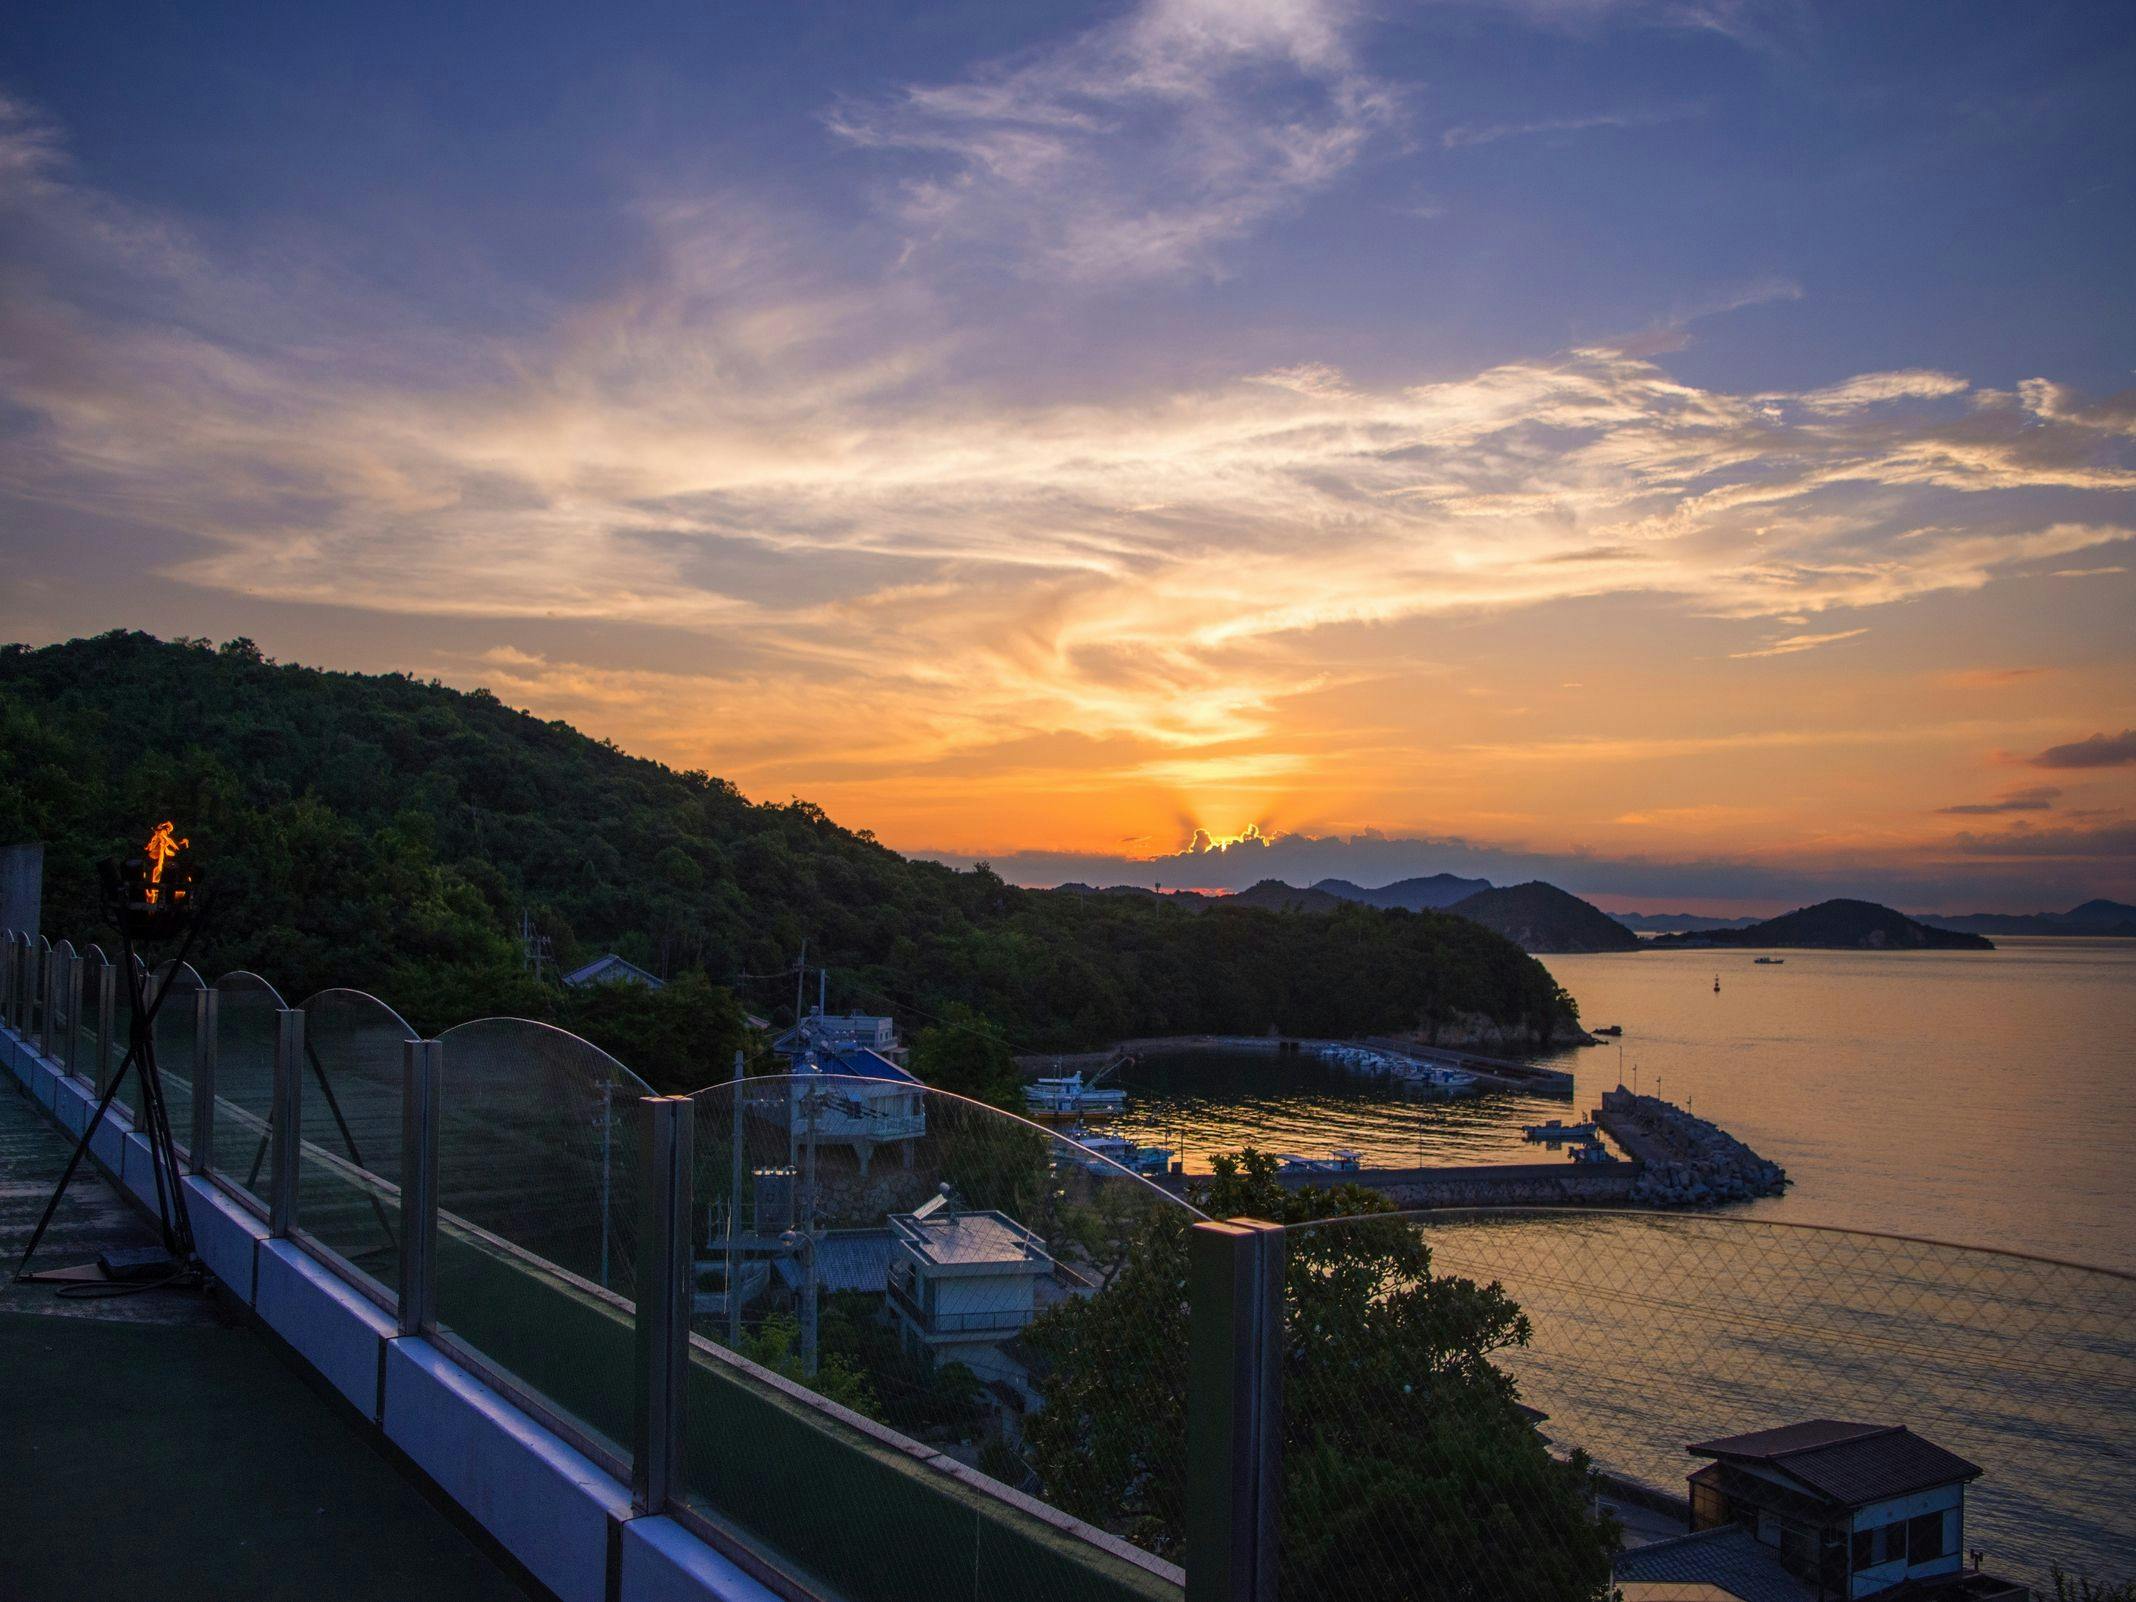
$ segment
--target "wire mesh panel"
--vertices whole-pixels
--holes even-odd
[[[439,1238],[436,1271],[438,1328],[540,1400],[614,1461],[628,1451],[633,1347],[635,1235],[639,1195],[635,1105],[651,1091],[634,1074],[589,1042],[546,1025],[515,1018],[466,1023],[443,1034],[438,1151]]]
[[[282,997],[270,983],[255,973],[237,970],[216,980],[216,1101],[210,1170],[266,1206],[270,1196],[272,1154],[270,1137],[278,1013],[285,1007]]]
[[[1116,1160],[1017,1117],[902,1079],[805,1074],[733,1081],[695,1094],[693,1360],[687,1395],[686,1503],[742,1528],[852,1598],[1176,1595],[1178,1500],[1184,1453],[1184,1318],[1173,1260],[1196,1213]],[[818,1479],[840,1511],[828,1524],[792,1492]]]
[[[1355,1218],[1295,1224],[1289,1231],[1292,1357],[1287,1376],[1284,1597],[1606,1595],[1610,1578],[1685,1578],[1685,1562],[1765,1565],[1774,1584],[1843,1595],[1971,1566],[2047,1592],[2051,1565],[2104,1577],[2136,1573],[2136,1516],[2127,1490],[2136,1437],[2136,1283],[2124,1276],[1958,1247],[1721,1217],[1648,1214],[1514,1213]],[[1767,1495],[1757,1453],[1837,1431],[1854,1481]],[[1688,1549],[1657,1544],[1696,1530],[1715,1532]]]
[[[417,1033],[390,1006],[363,992],[335,988],[305,1000],[305,1060],[301,1065],[298,1227],[309,1240],[330,1249],[387,1292],[398,1284],[403,1048]]]

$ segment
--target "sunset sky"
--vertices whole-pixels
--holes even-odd
[[[1616,909],[1773,910],[1839,892],[1930,910],[2033,910],[2136,887],[2136,7],[1710,0],[1153,0],[1138,5],[148,6],[80,1],[11,17],[0,74],[0,638],[41,643],[118,626],[255,640],[280,660],[441,677],[775,800],[800,795],[904,851],[993,862],[1008,878],[1240,887],[1260,877],[1545,876]]]

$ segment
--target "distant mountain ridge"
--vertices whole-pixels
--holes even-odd
[[[1993,950],[1992,942],[1977,934],[1933,928],[1881,904],[1841,898],[1826,901],[1739,929],[1718,929],[1660,936],[1647,943],[1656,947],[1809,948],[1883,950]]]
[[[2063,913],[1938,915],[1915,914],[1918,921],[1933,928],[1987,935],[2078,936],[2136,938],[2136,905],[2095,897]]]
[[[1383,908],[1398,908],[1412,911],[1446,909],[1471,896],[1494,888],[1490,880],[1464,878],[1446,872],[1432,875],[1408,878],[1376,888],[1363,887],[1346,880],[1329,878],[1317,882],[1310,888],[1337,898]]]
[[[1612,914],[1615,920],[1629,929],[1642,933],[1667,933],[1696,932],[1713,929],[1742,929],[1760,921],[1753,917],[1723,917],[1686,913],[1651,914],[1634,912]]]
[[[1541,880],[1517,886],[1484,890],[1453,904],[1448,911],[1501,933],[1530,953],[1571,953],[1637,950],[1642,943],[1636,934],[1593,905]]]

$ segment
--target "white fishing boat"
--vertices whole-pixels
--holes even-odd
[[[1077,1127],[1066,1132],[1065,1138],[1083,1150],[1067,1159],[1090,1172],[1102,1174],[1116,1171],[1115,1166],[1143,1175],[1159,1175],[1168,1171],[1173,1152],[1167,1148],[1140,1146],[1122,1136]]]
[[[1590,1121],[1568,1125],[1555,1119],[1542,1124],[1524,1127],[1524,1137],[1531,1142],[1563,1143],[1593,1141],[1597,1135],[1597,1126]]]
[[[1615,1158],[1599,1140],[1589,1140],[1572,1148],[1569,1154],[1572,1161],[1579,1164],[1605,1164],[1615,1162]]]
[[[1343,1173],[1359,1171],[1363,1165],[1362,1153],[1352,1148],[1335,1148],[1329,1157],[1310,1157],[1293,1154],[1278,1154],[1278,1173]]]
[[[1124,1090],[1087,1085],[1079,1073],[1061,1077],[1039,1078],[1024,1088],[1026,1109],[1035,1116],[1050,1118],[1074,1118],[1118,1113],[1125,1109],[1127,1098]]]

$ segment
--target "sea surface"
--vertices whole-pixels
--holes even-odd
[[[1534,1320],[1533,1344],[1506,1359],[1553,1438],[1632,1478],[1681,1491],[1689,1441],[1820,1415],[1904,1424],[1982,1466],[1966,1538],[2007,1575],[2044,1586],[2050,1560],[2123,1579],[2136,1575],[2136,1281],[2136,1041],[2136,941],[2006,938],[1991,952],[1781,952],[1765,966],[1748,953],[1666,950],[1544,957],[1590,1025],[1622,1024],[1623,1040],[1540,1059],[1575,1072],[1580,1117],[1620,1078],[1706,1115],[1789,1172],[1786,1195],[1705,1214],[1515,1216],[1425,1223],[1441,1269],[1503,1282]],[[1190,1172],[1240,1144],[1311,1155],[1354,1146],[1373,1164],[1535,1162],[1553,1154],[1522,1139],[1522,1125],[1572,1115],[1565,1102],[1518,1096],[1431,1103],[1297,1059],[1266,1056],[1153,1058],[1130,1071],[1131,1111],[1112,1128],[1183,1153]]]
[[[1621,1024],[1623,1039],[1538,1059],[1575,1072],[1578,1117],[1620,1080],[1709,1117],[1790,1174],[1788,1194],[1735,1209],[1752,1216],[1896,1232],[2136,1271],[2136,941],[2008,937],[1993,952],[1782,952],[1780,965],[1756,965],[1751,953],[1673,950],[1543,957],[1590,1025]],[[1524,1125],[1574,1116],[1565,1101],[1508,1095],[1435,1103],[1298,1058],[1245,1055],[1153,1058],[1126,1072],[1131,1111],[1108,1128],[1181,1153],[1190,1172],[1207,1170],[1209,1154],[1246,1145],[1312,1156],[1352,1146],[1374,1165],[1551,1161],[1556,1154],[1523,1138]]]

